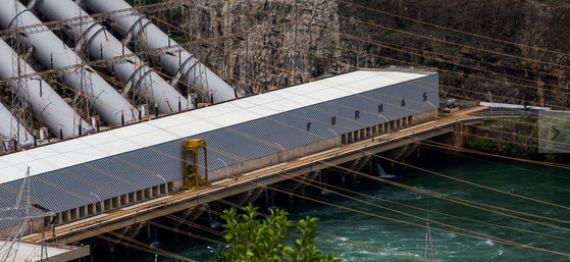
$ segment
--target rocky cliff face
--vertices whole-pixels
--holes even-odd
[[[229,1],[216,0],[199,3],[180,12],[170,12],[171,20],[184,29],[186,38],[192,41],[200,37],[208,40],[206,44],[197,46],[195,52],[229,82],[253,93],[311,80],[315,75],[345,72],[357,67],[382,67],[388,65],[425,66],[440,68],[443,94],[457,98],[487,100],[490,91],[494,102],[524,103],[547,105],[570,106],[569,75],[570,7],[562,0],[537,1],[521,0],[492,0],[488,1],[468,0],[447,1],[435,0],[385,0],[353,1],[364,6],[458,30],[447,30],[356,7],[344,2],[320,0],[271,0]],[[484,36],[490,39],[459,33],[460,30]],[[517,44],[499,42],[491,39],[499,39]]]
[[[505,43],[436,28],[392,17],[382,16],[374,19],[377,23],[408,32],[420,34],[430,39],[424,39],[384,29],[376,35],[378,39],[389,39],[392,44],[402,45],[416,49],[416,55],[398,53],[405,60],[417,59],[417,63],[442,68],[442,82],[444,90],[451,94],[480,99],[488,99],[485,94],[491,92],[495,101],[515,103],[522,103],[526,102],[543,105],[569,106],[568,73],[570,63],[568,59],[569,48],[567,44],[570,40],[570,7],[562,1],[551,1],[545,2],[512,0],[502,1],[478,1],[466,0],[443,2],[438,0],[410,1],[372,1],[368,6],[378,9],[446,27],[516,43],[523,45]],[[374,12],[356,13],[355,9],[351,9],[354,16],[363,16],[374,17]],[[522,45],[539,47],[543,49],[528,48]],[[452,45],[447,43],[457,43],[465,46]],[[555,51],[550,53],[542,48]],[[378,31],[370,28],[370,32]],[[339,8],[344,11],[349,8]],[[559,64],[567,67],[552,65]]]
[[[226,80],[250,93],[256,93],[287,86],[310,80],[315,75],[349,70],[333,60],[340,60],[343,51],[319,44],[340,45],[340,36],[328,34],[320,28],[339,32],[338,7],[334,2],[321,0],[299,3],[285,0],[267,1],[255,1],[207,1],[197,4],[178,13],[170,13],[170,21],[181,25],[185,32],[172,32],[189,40],[206,39],[204,44],[196,45],[195,53]],[[327,58],[329,60],[317,60],[316,56]],[[318,12],[324,9],[328,12]]]

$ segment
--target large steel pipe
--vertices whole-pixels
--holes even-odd
[[[130,122],[135,121],[138,115],[138,111],[123,97],[100,76],[91,68],[87,66],[83,66],[71,73],[67,71],[60,75],[62,82],[67,86],[71,87],[85,95],[94,103],[95,110],[100,114],[102,120],[111,125],[119,125],[125,122]],[[49,29],[45,28],[38,33],[33,33],[28,30],[24,30],[19,33],[21,40],[29,47],[33,47],[33,55],[45,66],[49,68],[63,68],[85,63],[52,32]],[[4,0],[0,9],[0,25],[5,28],[10,28],[41,24],[42,22],[31,12],[20,3],[15,0]],[[62,6],[59,8],[66,8]]]
[[[201,65],[199,61],[183,48],[177,47],[170,54],[161,52],[157,54],[157,59],[160,59],[162,66],[168,74],[187,83],[192,83],[202,90],[206,90],[214,95],[214,102],[220,102],[233,99],[238,97],[237,92],[214,73],[205,66]],[[138,41],[143,42],[146,49],[154,49],[167,47],[170,45],[178,45],[166,33],[161,30],[145,17],[142,14],[136,14],[125,16],[120,14],[116,15],[111,15],[110,18],[113,22],[117,23],[116,32],[125,37],[133,36]],[[122,0],[84,0],[88,9],[94,12],[106,12],[132,8],[129,4]],[[205,69],[205,78],[198,77],[200,65]],[[142,37],[143,34],[148,37]]]
[[[180,109],[186,109],[192,107],[192,104],[172,87],[153,70],[147,66],[137,56],[130,56],[127,61],[113,65],[112,69],[117,75],[120,81],[126,84],[128,90],[132,88],[137,90],[138,95],[145,96],[150,101],[152,105],[157,105],[160,113],[171,113]],[[89,17],[83,20],[81,24],[74,22],[67,23],[64,32],[76,42],[78,47],[76,51],[88,50],[90,56],[94,59],[105,59],[132,54],[132,52],[127,48],[101,25]],[[50,20],[66,20],[88,15],[85,11],[71,0],[41,0],[36,3],[35,8]]]
[[[9,148],[13,146],[11,141],[17,141],[18,147],[28,147],[33,146],[33,137],[17,120],[4,105],[0,101],[0,151],[10,151]]]
[[[93,129],[88,122],[84,121],[46,82],[39,77],[33,78],[28,77],[10,81],[8,85],[30,104],[35,114],[39,116],[52,133],[59,137],[60,133],[65,137],[83,134],[93,131]],[[32,74],[36,72],[22,59],[20,59],[7,43],[0,39],[0,79],[9,79],[18,76],[18,72],[14,72],[13,61],[17,56],[19,60],[19,67],[27,74]]]

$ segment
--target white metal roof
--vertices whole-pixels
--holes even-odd
[[[367,70],[353,72],[266,93],[208,107],[127,126],[103,132],[7,155],[0,157],[0,184],[23,178],[26,171],[26,166],[30,166],[31,176],[35,175],[143,148],[192,136],[209,131],[245,122],[328,101],[420,78],[433,73],[427,72],[411,72],[399,70]]]
[[[34,262],[45,261],[47,258],[43,257],[41,252],[42,246],[39,244],[24,242],[19,243],[17,252],[13,255],[15,256],[14,261],[27,261]],[[69,246],[56,246],[46,245],[48,255],[51,260],[56,257],[63,254],[72,252],[77,249],[73,247]],[[77,254],[68,256],[73,257],[79,258],[84,257]],[[0,241],[0,245],[4,246],[8,242],[4,241]]]

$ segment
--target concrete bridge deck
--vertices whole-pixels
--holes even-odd
[[[59,244],[68,244],[116,230],[135,224],[201,205],[213,201],[283,181],[293,177],[324,169],[375,154],[404,146],[413,142],[428,139],[453,132],[456,127],[456,123],[471,124],[479,124],[485,119],[491,116],[484,115],[473,116],[482,111],[487,107],[477,107],[460,111],[447,117],[440,118],[439,120],[421,124],[371,139],[350,144],[342,145],[338,148],[291,160],[277,165],[261,168],[255,171],[239,175],[234,178],[221,180],[209,187],[193,191],[183,191],[123,208],[107,212],[103,214],[56,227],[53,231],[48,233],[45,237],[48,241]],[[41,240],[41,235],[37,234],[26,235],[23,240],[29,242],[36,242]]]

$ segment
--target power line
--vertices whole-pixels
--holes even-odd
[[[402,60],[390,58],[385,56],[381,56],[367,53],[357,50],[344,48],[339,46],[320,42],[321,44],[349,51],[368,55],[370,56],[382,58],[410,64],[418,64]],[[460,76],[467,75],[482,79],[489,81],[493,81],[507,83],[509,83],[504,80],[499,80],[475,75],[456,72],[450,70],[442,69],[438,69],[448,73],[455,74]],[[311,51],[307,53],[311,53],[311,56],[318,59],[323,59],[326,61],[331,61],[344,64],[349,67],[358,69],[360,68],[339,61],[334,59],[327,58],[313,55]],[[156,18],[160,22],[170,27],[174,28],[178,30],[184,30],[176,26]],[[506,75],[504,74],[482,69],[466,66],[474,70],[484,71],[499,75]],[[367,42],[371,44],[375,44],[379,41],[374,41],[350,35],[350,36]],[[420,54],[413,53],[416,55],[422,56],[430,59],[434,59],[439,61],[442,59],[437,59],[433,58]],[[460,64],[448,61],[443,61],[443,62],[465,67],[465,66]],[[282,44],[291,48],[298,49],[298,47],[293,47],[284,43]],[[535,101],[529,101],[521,99],[517,99],[519,100],[527,102],[535,103]],[[255,44],[264,46],[265,49],[266,45],[260,43],[254,42]],[[474,93],[478,93],[477,91],[467,90],[466,91]],[[342,35],[347,35],[339,32],[333,31],[335,33]],[[519,78],[519,79],[527,81],[534,81],[532,80]],[[300,23],[302,22],[296,21],[290,21],[293,23]],[[442,85],[443,86],[456,89],[458,89],[450,86]],[[558,92],[549,90],[545,90],[553,93]],[[269,46],[270,48],[279,49],[273,46]],[[529,87],[533,89],[539,90],[539,88]],[[511,99],[514,97],[506,97],[505,98]],[[404,51],[399,49],[395,49],[399,51]],[[252,42],[247,40],[243,41]],[[279,34],[283,34],[280,31]],[[520,85],[522,87],[528,87]],[[218,19],[214,17],[213,19]],[[509,77],[513,76],[507,75]]]
[[[150,14],[168,10],[181,7],[193,2],[188,0],[172,0],[165,2],[161,2],[124,9],[93,14],[55,21],[44,22],[39,24],[30,25],[4,29],[5,30],[0,30],[0,34],[4,37],[22,32],[23,32],[27,35],[39,33],[52,30],[61,30],[66,28],[66,26],[72,26],[81,25],[85,23],[88,23],[91,18],[101,23],[110,19],[110,17],[118,18],[132,15],[138,13]]]
[[[384,248],[354,240],[344,237],[329,233],[320,230],[316,230],[317,234],[328,236],[339,240],[343,242],[346,242],[358,245],[357,247],[349,247],[354,248],[368,252],[371,252],[379,254],[384,254],[377,251],[378,250],[389,253],[389,255],[396,257],[400,257],[411,260],[421,260],[416,256],[415,256],[402,252],[390,249]],[[341,247],[347,247],[347,246],[340,244],[324,240],[317,239],[314,241],[330,245]],[[223,203],[229,206],[240,209],[244,207],[219,198],[218,202]],[[264,217],[269,217],[269,215],[258,211],[254,211],[258,214]],[[290,235],[297,236],[301,236],[298,234],[290,233]],[[360,248],[359,246],[364,246],[368,248],[366,249]],[[225,215],[224,213],[216,212],[219,215]]]
[[[346,210],[353,212],[371,216],[389,220],[394,221],[400,222],[409,225],[426,228],[425,225],[412,222],[403,221],[379,215],[369,212],[347,207],[341,205],[329,203],[322,201],[317,199],[295,194],[289,191],[284,190],[270,186],[266,186],[269,188],[287,195],[292,195],[304,199],[334,207]],[[563,252],[550,250],[536,247],[507,240],[501,240],[494,238],[494,241],[499,243],[522,247],[545,252],[559,255],[563,256],[570,257],[570,253]],[[484,237],[470,235],[463,233],[452,231],[445,229],[432,227],[434,230],[447,233],[451,233],[464,236],[468,236],[472,238],[483,240],[488,240]]]
[[[425,143],[429,146],[435,146],[441,148],[453,150],[457,151],[461,151],[469,153],[490,156],[495,158],[499,158],[506,159],[516,161],[525,162],[533,164],[551,166],[565,169],[569,169],[570,167],[566,165],[558,165],[554,163],[550,162],[532,160],[506,156],[489,153],[459,147],[447,145],[438,142],[432,141],[427,141],[425,142],[420,142],[420,144]]]
[[[510,54],[508,54],[483,48],[474,47],[467,45],[450,42],[449,41],[426,36],[402,30],[380,25],[374,22],[361,20],[353,17],[344,16],[337,13],[333,15],[335,15],[348,21],[358,22],[362,25],[369,26],[403,34],[409,35],[414,37],[428,40],[445,44],[457,46],[488,53],[507,57],[525,60],[537,63],[559,67],[564,68],[570,68],[570,66],[567,66],[555,63],[538,60]],[[319,11],[331,14],[333,14],[329,11],[319,10]],[[267,11],[257,8],[255,8],[261,12],[267,12]],[[290,19],[286,17],[280,16],[284,19]],[[309,26],[305,23],[302,23],[306,26]],[[242,5],[242,4],[236,3]],[[294,3],[291,4],[294,5]]]
[[[529,230],[516,228],[477,220],[453,215],[448,214],[418,207],[397,202],[386,199],[381,198],[351,190],[320,181],[315,180],[310,178],[305,178],[301,179],[293,177],[289,179],[318,189],[323,190],[329,191],[337,194],[336,192],[330,190],[330,188],[334,188],[336,190],[340,190],[349,193],[384,202],[404,207],[421,211],[440,215],[457,219],[487,225],[503,228],[511,230],[523,232],[532,234],[541,235],[554,238],[570,240],[570,238],[563,237]],[[323,184],[320,186],[316,185],[316,183]],[[376,206],[384,209],[385,207]],[[388,209],[386,210],[392,211]],[[427,221],[428,223],[431,221]]]
[[[401,15],[399,15],[385,11],[372,8],[361,5],[355,3],[342,0],[334,0],[337,2],[342,3],[362,9],[394,17],[406,20],[413,22],[422,24],[440,29],[451,31],[451,32],[464,34],[493,41],[499,42],[505,44],[516,45],[525,48],[533,49],[550,53],[555,54],[567,56],[570,54],[539,47],[509,41],[469,32],[448,27],[432,23],[427,22],[417,19],[415,19]]]
[[[343,33],[329,29],[323,27],[311,25],[294,19],[283,16],[278,15],[276,16],[280,16],[283,19],[296,23],[301,24],[310,28],[315,28],[328,32],[342,36],[345,36],[356,39],[362,38],[360,37],[354,36],[349,34]],[[259,9],[260,8],[254,8],[258,11],[264,13],[268,13],[267,11]],[[363,40],[371,44],[377,44],[372,40]],[[358,21],[365,23],[367,23],[368,22],[357,20]],[[433,39],[435,41],[441,41],[443,40]],[[390,48],[392,48],[388,46],[384,46],[382,47]],[[239,5],[243,5],[244,4],[236,3]],[[490,52],[494,52],[492,51],[487,51]],[[479,77],[477,78],[481,78],[483,77]],[[457,74],[457,72],[454,73]],[[497,80],[492,80],[495,81]]]

